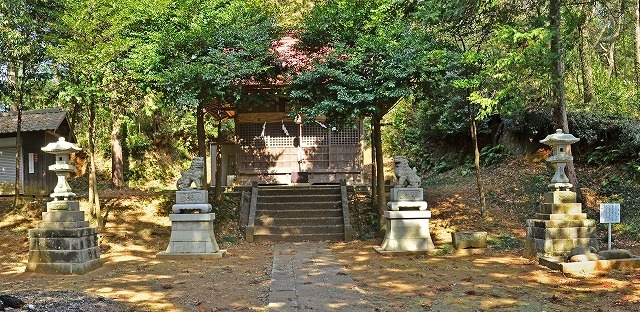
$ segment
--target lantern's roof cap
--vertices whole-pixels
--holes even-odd
[[[568,134],[563,133],[562,129],[558,129],[557,128],[556,133],[549,135],[544,139],[539,141],[542,143],[551,146],[555,145],[562,144],[572,144],[577,142],[581,139],[575,137],[571,134],[566,133]]]
[[[77,152],[82,150],[83,149],[79,147],[73,143],[69,142],[66,141],[64,137],[60,137],[57,142],[53,142],[42,148],[41,149],[42,151],[55,154],[64,153],[72,153]]]

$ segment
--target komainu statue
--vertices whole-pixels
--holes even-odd
[[[416,169],[409,166],[408,161],[404,156],[394,156],[394,173],[397,178],[397,187],[405,187],[405,181],[408,185],[408,187],[420,187],[421,182],[421,178],[416,174]]]
[[[204,176],[204,157],[197,157],[192,160],[190,168],[186,170],[181,170],[181,176],[178,180],[176,186],[178,190],[187,190],[191,189],[191,184],[195,182],[195,189],[202,189],[203,180]]]

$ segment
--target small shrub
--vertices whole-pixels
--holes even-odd
[[[453,250],[454,248],[452,244],[453,243],[445,243],[442,247],[437,253],[439,255],[446,255],[450,254]]]
[[[493,249],[498,251],[505,250],[518,249],[522,247],[522,242],[519,240],[514,238],[507,234],[503,233],[498,236],[494,238],[488,238],[487,243],[491,245]]]
[[[502,145],[499,144],[495,146],[485,146],[480,152],[480,161],[483,166],[488,166],[497,163],[503,159],[507,154],[506,148]]]
[[[621,235],[634,240],[640,240],[640,217],[635,217],[628,220],[624,221],[621,223],[615,225],[615,229],[620,232]]]

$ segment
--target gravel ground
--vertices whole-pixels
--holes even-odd
[[[117,301],[98,296],[92,296],[82,292],[70,291],[57,291],[35,290],[27,290],[29,291],[9,292],[5,291],[3,294],[16,297],[24,301],[25,305],[21,308],[16,309],[6,308],[6,311],[22,311],[45,312],[122,312],[131,311],[126,305]]]

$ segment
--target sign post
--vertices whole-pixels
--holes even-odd
[[[612,233],[611,226],[612,223],[620,223],[620,203],[611,203],[607,204],[601,203],[600,206],[600,223],[608,223],[608,250],[611,250],[611,237]]]

